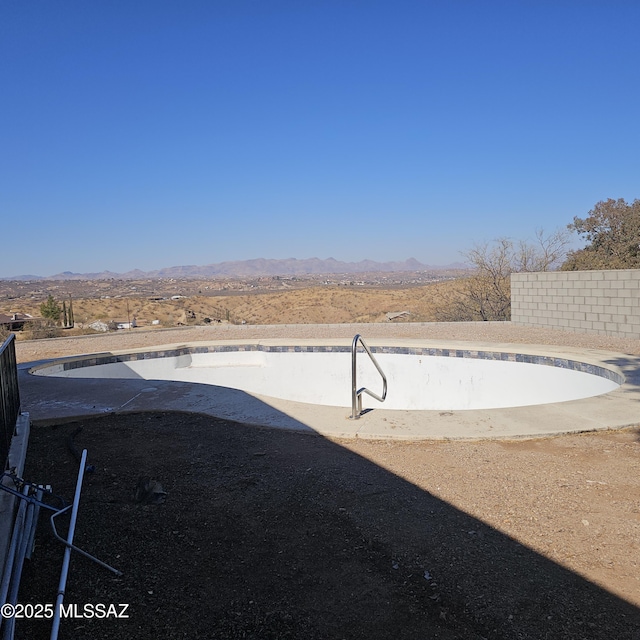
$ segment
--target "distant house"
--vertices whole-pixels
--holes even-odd
[[[20,330],[24,327],[25,322],[33,320],[32,316],[28,314],[16,313],[9,315],[4,314],[0,313],[0,325],[6,328],[11,331]]]
[[[137,328],[137,320],[135,316],[130,322],[128,321],[114,321],[114,323],[117,329],[126,329]]]

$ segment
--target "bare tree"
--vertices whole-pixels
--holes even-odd
[[[535,241],[531,243],[524,241],[518,242],[518,248],[514,255],[516,260],[513,264],[512,272],[533,272],[557,270],[562,266],[567,254],[567,247],[569,243],[569,234],[563,228],[547,236],[541,228],[535,231]]]
[[[435,316],[441,321],[490,321],[509,320],[511,308],[510,293],[510,275],[515,272],[547,271],[557,269],[564,260],[569,239],[567,231],[561,230],[546,236],[543,229],[535,231],[535,242],[520,241],[516,242],[508,238],[500,238],[490,243],[479,244],[462,254],[465,259],[474,269],[473,275],[459,282],[459,286],[442,295]]]

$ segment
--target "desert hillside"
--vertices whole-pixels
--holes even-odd
[[[409,316],[394,318],[392,322],[428,322],[436,320],[436,306],[443,293],[456,287],[459,281],[444,281],[417,286],[403,287],[364,287],[314,284],[306,287],[282,291],[208,296],[197,294],[171,297],[144,296],[119,292],[113,297],[103,291],[101,297],[73,297],[73,310],[77,330],[82,330],[95,321],[112,322],[127,322],[135,317],[138,326],[171,326],[205,324],[218,321],[239,324],[273,324],[383,322],[388,321],[387,314],[409,312]],[[42,298],[25,296],[0,299],[0,313],[8,314],[18,312],[39,316]],[[61,305],[64,299],[63,293],[56,292],[55,298]]]

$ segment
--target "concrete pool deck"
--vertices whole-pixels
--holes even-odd
[[[611,351],[561,345],[542,345],[450,340],[430,338],[365,337],[370,346],[395,345],[490,351],[546,356],[582,362],[606,368],[623,376],[625,381],[618,390],[591,398],[536,406],[495,409],[445,411],[386,410],[380,405],[357,420],[349,420],[350,408],[314,405],[249,394],[238,390],[201,384],[143,379],[71,379],[29,375],[29,369],[46,361],[22,363],[18,366],[23,408],[34,422],[54,422],[89,416],[140,411],[189,411],[266,427],[292,429],[337,438],[436,440],[537,437],[634,426],[640,422],[640,356]],[[289,347],[301,343],[321,346],[350,344],[350,340],[340,336],[318,339],[276,338],[240,338],[225,341],[226,335],[221,332],[215,335],[229,345],[255,343]],[[157,332],[156,346],[164,350],[196,344],[192,342],[163,343]],[[145,353],[153,350],[152,345],[136,349],[128,348],[107,353]],[[97,343],[77,341],[78,355],[86,346]],[[360,329],[360,325],[351,327],[351,337]]]

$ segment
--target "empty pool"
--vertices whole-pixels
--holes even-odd
[[[396,346],[391,344],[373,346],[372,350],[388,380],[388,394],[384,405],[365,396],[365,407],[415,411],[420,410],[452,411],[520,407],[570,401],[601,395],[616,390],[623,382],[622,376],[614,370],[592,363],[543,355],[486,350]],[[167,380],[212,385],[240,390],[252,394],[302,403],[340,407],[351,407],[351,348],[347,345],[273,345],[261,343],[244,344],[197,344],[128,353],[91,355],[49,363],[30,369],[36,375],[76,378]],[[365,353],[358,355],[358,384],[380,394],[382,384],[380,376]]]

